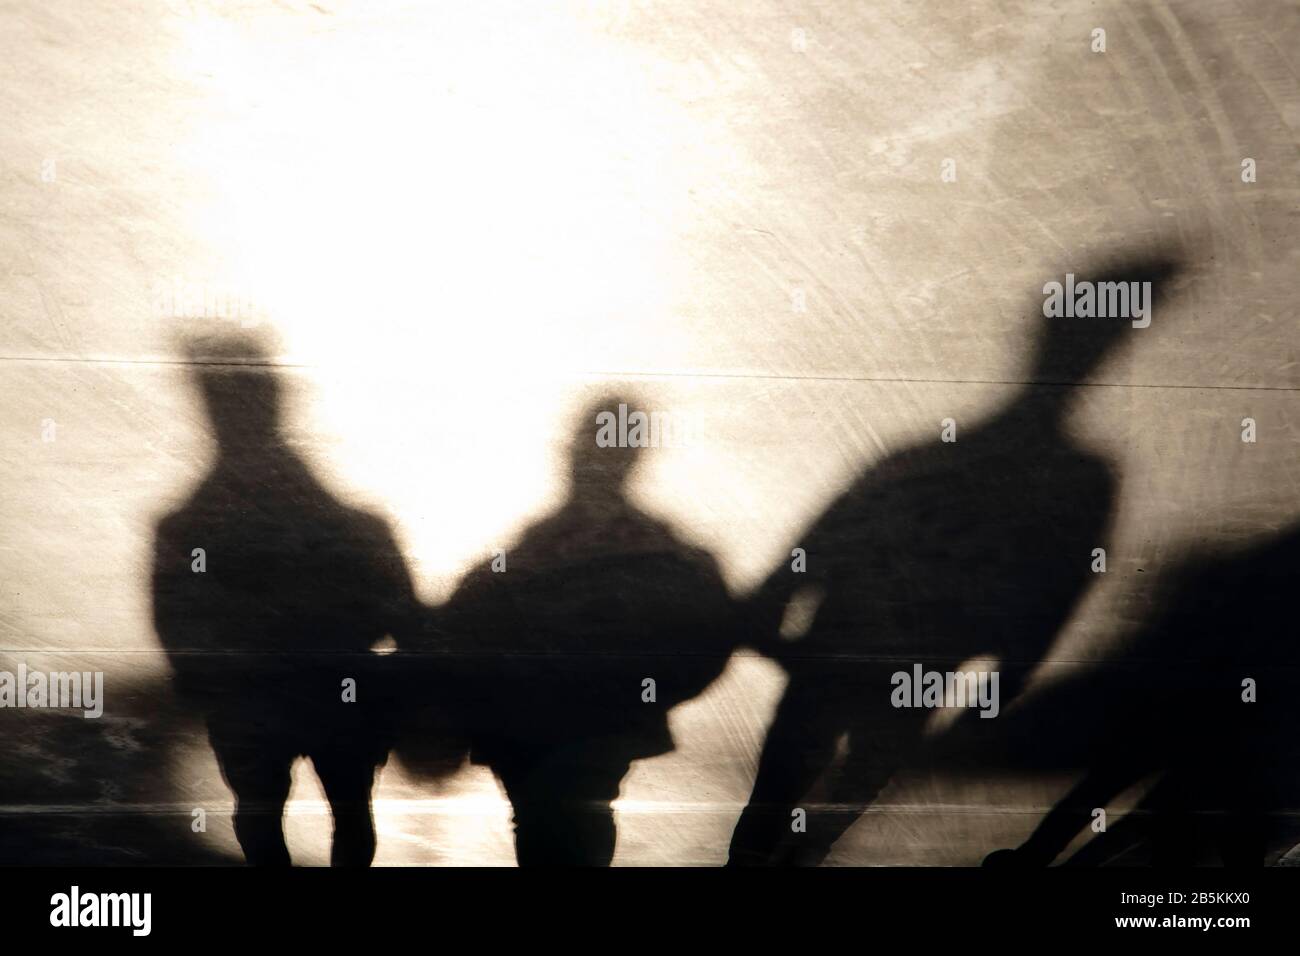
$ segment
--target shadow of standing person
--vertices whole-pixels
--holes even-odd
[[[387,635],[397,636],[414,617],[416,605],[409,574],[389,527],[382,519],[344,504],[319,482],[281,433],[281,382],[253,340],[234,336],[219,343],[194,370],[216,445],[216,461],[187,501],[160,521],[156,535],[153,578],[154,624],[174,670],[181,699],[204,716],[212,749],[235,798],[234,830],[250,865],[289,865],[282,824],[292,764],[300,755],[311,758],[333,813],[332,865],[369,865],[376,849],[370,798],[376,768],[386,760],[394,699],[371,648]]]
[[[683,542],[670,527],[639,510],[628,498],[627,483],[642,448],[597,445],[599,415],[618,410],[620,399],[611,395],[584,411],[571,437],[568,497],[556,512],[527,528],[515,544],[466,575],[454,595],[435,614],[439,629],[468,641],[458,695],[472,733],[472,759],[493,769],[512,805],[518,865],[609,865],[615,852],[616,831],[612,805],[632,761],[670,752],[675,747],[668,725],[669,709],[700,694],[723,670],[740,634],[732,602],[713,557]]]
[[[1092,551],[1106,544],[1116,486],[1110,463],[1072,438],[1066,425],[1078,388],[1127,334],[1132,325],[1124,318],[1042,318],[1027,381],[993,414],[943,439],[909,447],[870,467],[796,543],[806,553],[806,571],[780,570],[768,579],[750,603],[759,646],[770,650],[789,674],[789,683],[768,732],[751,797],[733,833],[730,865],[816,865],[873,801],[894,773],[917,754],[930,711],[894,703],[894,675],[914,670],[955,673],[964,662],[982,661],[980,668],[961,667],[993,687],[1004,709],[1069,618],[1091,581]],[[1101,281],[1150,282],[1153,297],[1175,266],[1155,256],[1103,275]],[[787,608],[810,595],[816,607],[811,623],[797,642],[784,645],[774,639]],[[793,833],[792,816],[819,783],[823,799],[806,808],[805,832]]]

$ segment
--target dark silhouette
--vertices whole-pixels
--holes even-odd
[[[415,600],[407,569],[387,524],[379,518],[343,504],[318,481],[280,433],[280,382],[273,368],[247,364],[258,359],[256,344],[233,338],[217,345],[220,364],[199,365],[196,374],[217,448],[215,463],[189,499],[160,522],[157,531],[153,586],[155,626],[175,672],[180,696],[202,715],[223,774],[236,799],[235,832],[249,864],[289,865],[281,823],[293,762],[299,755],[311,757],[335,819],[331,860],[334,865],[369,865],[376,847],[369,799],[376,768],[386,759],[394,702],[371,648],[387,635],[398,636],[414,617]],[[355,680],[355,702],[345,701],[345,680]],[[195,549],[202,549],[206,569],[197,573]]]
[[[1118,861],[1145,845],[1154,866],[1182,866],[1215,861],[1227,866],[1260,866],[1271,849],[1285,851],[1295,840],[1284,824],[1284,812],[1295,806],[1300,758],[1300,712],[1294,704],[1300,691],[1300,653],[1293,635],[1294,595],[1300,585],[1300,525],[1247,548],[1205,555],[1175,570],[1169,577],[1157,616],[1137,637],[1126,660],[1084,675],[1057,695],[1106,702],[1089,769],[1019,848],[989,854],[985,866],[1048,866],[1094,819],[1093,813],[1128,788],[1155,779],[1131,814],[1085,845],[1070,862],[1078,865]],[[1254,702],[1244,700],[1246,679],[1254,681]]]
[[[204,805],[202,790],[184,772],[184,757],[199,728],[170,692],[167,680],[159,675],[141,675],[136,660],[117,661],[110,655],[88,662],[93,667],[110,667],[103,680],[110,704],[99,719],[85,719],[78,711],[0,708],[0,737],[6,741],[0,758],[0,866],[84,866],[112,865],[229,866],[242,861],[192,833],[191,808]],[[0,670],[14,672],[20,661],[0,656]]]
[[[627,498],[626,483],[641,449],[597,446],[597,412],[616,411],[621,399],[612,396],[589,407],[572,432],[569,495],[557,511],[530,527],[500,556],[471,571],[436,617],[438,629],[461,647],[460,676],[446,681],[472,734],[472,757],[495,772],[513,806],[517,861],[522,865],[609,865],[617,836],[611,804],[632,761],[672,751],[674,745],[667,722],[670,708],[701,693],[723,669],[740,634],[733,605],[712,556],[683,542],[668,526],[637,509]],[[429,666],[445,675],[451,672],[445,659]]]
[[[893,707],[891,675],[919,664],[927,671],[951,672],[971,659],[993,660],[973,670],[998,670],[1002,711],[1015,699],[1025,675],[1043,656],[1091,582],[1092,549],[1106,547],[1116,483],[1109,462],[1070,438],[1066,422],[1078,388],[1132,328],[1126,319],[1042,318],[1027,382],[999,409],[979,423],[958,422],[955,442],[929,441],[891,455],[861,476],[795,544],[807,553],[804,574],[785,567],[773,573],[751,602],[756,640],[783,664],[790,678],[764,745],[753,793],[732,837],[731,865],[818,864],[896,772],[917,755],[930,709]],[[821,596],[812,623],[799,641],[784,644],[774,639],[783,615],[800,593]],[[1102,281],[1151,281],[1153,294],[1174,269],[1172,262],[1153,258],[1101,276]],[[792,814],[811,796],[807,810],[806,832],[792,832]]]

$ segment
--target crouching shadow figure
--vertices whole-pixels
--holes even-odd
[[[1073,440],[1067,423],[1079,388],[1132,328],[1128,319],[1043,319],[1042,315],[1026,383],[983,420],[956,423],[955,441],[934,440],[905,448],[867,470],[794,544],[806,551],[806,572],[775,571],[751,602],[757,643],[781,662],[790,678],[765,742],[751,796],[732,837],[730,865],[818,865],[886,785],[918,752],[932,711],[896,704],[894,673],[974,671],[990,691],[995,676],[1000,710],[1015,700],[1025,676],[1042,657],[1091,583],[1092,550],[1106,545],[1117,484],[1109,461]],[[1129,263],[1102,279],[1159,283],[1173,271],[1173,263],[1155,257]],[[776,641],[778,625],[796,602],[816,610],[796,644]],[[799,807],[807,811],[804,832],[792,832],[792,817]]]
[[[370,797],[376,768],[386,760],[393,702],[371,648],[387,634],[396,636],[415,612],[410,577],[386,522],[343,503],[324,487],[287,443],[280,430],[280,384],[273,369],[246,364],[257,343],[233,338],[220,344],[218,358],[245,364],[208,364],[195,371],[217,450],[214,464],[186,502],[162,519],[157,529],[153,576],[154,624],[175,673],[181,699],[204,716],[212,748],[235,799],[234,828],[247,862],[254,865],[289,865],[282,825],[292,763],[301,755],[312,759],[333,813],[332,865],[369,865],[376,849]]]
[[[618,397],[594,403],[581,417],[571,439],[569,495],[557,511],[526,529],[517,542],[469,573],[436,618],[440,629],[467,639],[465,677],[457,691],[472,734],[472,760],[492,768],[512,805],[516,854],[519,865],[609,865],[615,852],[616,830],[612,806],[631,761],[670,752],[674,747],[667,720],[670,708],[701,693],[723,670],[739,634],[732,603],[713,557],[679,539],[671,528],[639,510],[628,500],[626,484],[641,449],[597,445],[598,414],[619,408]]]

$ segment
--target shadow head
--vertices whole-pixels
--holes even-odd
[[[197,387],[215,440],[223,447],[264,442],[275,437],[279,431],[283,401],[283,388],[269,343],[263,337],[250,333],[239,333],[220,336],[187,339],[182,345],[182,351]]]
[[[1041,323],[1035,347],[1031,379],[1043,383],[1074,384],[1087,381],[1124,340],[1139,335],[1147,330],[1134,325],[1134,319],[1122,316],[1084,317],[1075,315],[1048,317],[1040,310],[1036,318]],[[1140,307],[1157,322],[1163,318],[1157,311],[1162,302],[1167,301],[1171,281],[1184,269],[1181,259],[1172,253],[1156,252],[1132,256],[1076,276],[1073,288],[1081,289],[1086,281],[1095,290],[1123,289],[1121,302],[1126,300],[1130,313]],[[1054,281],[1060,283],[1064,276],[1055,276]]]
[[[568,441],[569,479],[574,495],[597,494],[622,494],[643,452],[643,448],[630,446],[626,440],[626,418],[641,407],[632,395],[609,392],[587,403],[575,419]]]

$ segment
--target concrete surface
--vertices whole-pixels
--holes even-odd
[[[1111,462],[1117,480],[1105,575],[1099,575],[1052,645],[1034,688],[1083,661],[1123,660],[1125,643],[1153,610],[1156,583],[1197,550],[1245,545],[1286,528],[1300,513],[1297,198],[1297,5],[1289,2],[815,2],[407,3],[403,2],[57,2],[8,4],[0,13],[0,531],[0,665],[105,671],[109,698],[103,721],[6,710],[0,849],[4,861],[238,862],[225,789],[199,724],[177,702],[149,609],[154,524],[199,483],[213,453],[182,341],[216,342],[243,324],[265,339],[288,395],[287,441],[337,496],[390,519],[424,602],[446,601],[463,575],[559,501],[570,417],[611,388],[692,421],[692,443],[648,452],[631,488],[637,504],[716,557],[733,596],[751,594],[852,478],[895,451],[937,438],[946,417],[963,430],[1017,393],[1042,323],[1042,284],[1159,248],[1185,263],[1160,310],[1077,389],[1069,427],[1075,441]],[[670,716],[676,751],[635,763],[620,792],[616,864],[721,864],[786,677],[753,650],[737,652],[711,689]],[[1059,768],[1017,767],[1014,759],[953,771],[941,760],[903,773],[831,854],[830,863],[968,865],[1025,837],[1077,773],[1064,744]],[[378,864],[511,864],[509,806],[483,766],[431,781],[392,760],[377,787]],[[314,776],[299,764],[286,828],[295,862],[328,861],[328,811]],[[1087,724],[1108,701],[1085,698],[1069,719]],[[209,809],[207,833],[190,832],[193,808]],[[234,319],[219,301],[233,295],[248,306]],[[1095,27],[1106,29],[1106,52],[1089,49]],[[1240,440],[1245,417],[1256,420],[1257,442]]]

